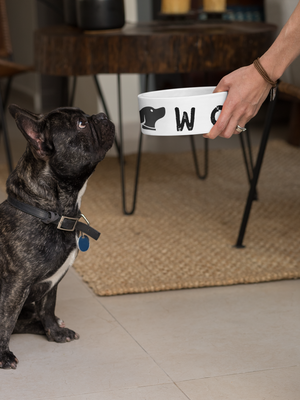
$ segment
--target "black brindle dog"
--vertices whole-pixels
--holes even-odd
[[[64,327],[63,323],[55,316],[56,293],[58,284],[74,261],[80,248],[79,237],[88,240],[88,235],[97,240],[99,233],[82,221],[80,212],[81,198],[85,190],[88,179],[114,142],[114,126],[103,113],[89,116],[77,108],[59,108],[45,115],[37,115],[13,105],[8,108],[28,143],[26,150],[15,169],[7,179],[7,189],[8,199],[0,205],[0,368],[16,368],[18,360],[9,349],[9,341],[12,333],[26,333],[45,334],[48,340],[61,343],[80,338],[75,332]]]

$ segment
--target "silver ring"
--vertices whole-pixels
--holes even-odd
[[[236,131],[239,133],[243,132],[247,130],[247,128],[239,126],[238,124],[236,127]]]

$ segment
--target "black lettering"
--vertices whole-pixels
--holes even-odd
[[[215,117],[216,113],[221,111],[223,106],[220,105],[218,106],[212,111],[211,116],[211,121],[214,126],[216,122],[217,121]]]
[[[176,121],[177,127],[177,131],[182,131],[184,127],[185,123],[189,131],[193,130],[195,117],[195,109],[194,106],[191,110],[191,115],[190,120],[189,120],[187,112],[185,111],[184,110],[182,118],[180,121],[180,114],[179,109],[177,106],[175,109]]]

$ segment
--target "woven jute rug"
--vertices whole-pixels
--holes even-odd
[[[96,242],[92,240],[90,249],[85,253],[80,253],[75,263],[75,268],[96,294],[101,296],[189,288],[262,282],[285,279],[300,278],[300,150],[290,146],[283,141],[269,141],[258,187],[259,201],[254,202],[244,241],[245,249],[234,248],[248,192],[248,185],[241,149],[223,150],[211,150],[209,154],[209,176],[204,182],[196,178],[191,153],[169,154],[143,154],[142,159],[136,213],[131,216],[123,216],[121,208],[120,164],[116,158],[108,157],[101,163],[89,181],[86,193],[83,198],[82,211],[90,221],[92,226],[101,231],[100,239]],[[127,156],[126,161],[126,181],[128,188],[128,200],[131,204],[133,175],[135,164],[135,156]],[[1,169],[0,184],[3,189],[5,171]],[[203,160],[203,154],[199,150],[199,157]]]

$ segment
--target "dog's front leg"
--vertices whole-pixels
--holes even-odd
[[[18,287],[15,285],[5,285],[3,284],[0,288],[0,368],[7,369],[16,369],[18,360],[15,356],[9,349],[9,344],[10,338],[22,308],[28,296],[29,292],[29,288],[25,289],[25,288]]]
[[[35,303],[36,305],[36,311],[44,327],[46,335],[48,341],[54,341],[60,343],[70,342],[70,341],[79,339],[79,335],[73,331],[67,328],[61,326],[58,319],[55,315],[55,311],[57,288],[57,284],[39,301]]]

